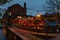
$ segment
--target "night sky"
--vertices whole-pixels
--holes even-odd
[[[45,10],[43,9],[43,5],[47,5],[46,4],[45,0],[26,0],[27,11],[27,15],[31,15],[36,16],[38,13],[43,14],[46,12],[42,10]],[[8,8],[10,6],[16,4],[20,4],[23,8],[24,4],[24,0],[14,0],[9,3],[7,3],[1,6],[0,7],[1,8],[4,10]]]

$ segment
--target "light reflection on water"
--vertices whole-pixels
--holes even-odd
[[[6,40],[5,37],[4,32],[3,34],[3,30],[4,29],[0,28],[0,40]]]

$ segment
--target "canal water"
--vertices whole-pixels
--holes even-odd
[[[0,28],[0,40],[6,40],[3,30],[3,28]]]

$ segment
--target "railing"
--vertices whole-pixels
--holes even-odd
[[[22,40],[22,38],[20,36],[19,38],[20,34],[19,36],[15,33],[16,32],[9,28],[6,28],[6,40]]]

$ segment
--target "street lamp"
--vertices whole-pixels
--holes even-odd
[[[40,17],[41,15],[42,14],[38,14],[37,17]]]
[[[12,15],[10,11],[9,11],[7,16],[8,26],[12,25],[11,24],[11,19],[12,19],[11,15]]]
[[[9,15],[11,16],[12,15],[10,11]]]
[[[36,16],[36,20],[41,20],[41,14],[37,14]]]
[[[41,14],[37,14],[36,17],[36,26],[37,24],[36,30],[38,28],[39,30],[39,25],[38,24],[41,19]]]

